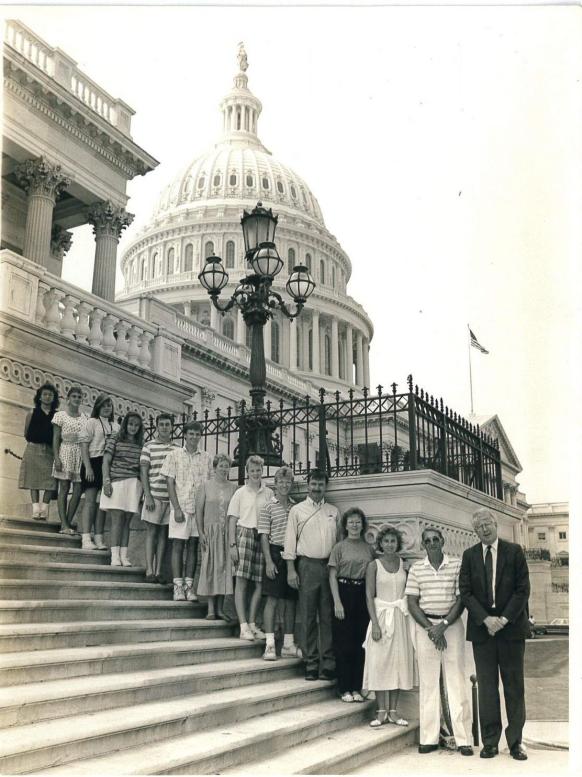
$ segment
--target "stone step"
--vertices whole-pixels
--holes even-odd
[[[260,657],[264,649],[264,643],[244,641],[233,637],[212,638],[202,631],[198,639],[150,642],[142,644],[128,644],[8,653],[0,656],[0,687],[106,674],[164,668],[203,663],[242,659],[246,657]]]
[[[301,774],[319,775],[324,774],[346,774],[380,758],[386,758],[417,742],[419,725],[416,720],[409,721],[410,725],[405,728],[392,725],[386,725],[376,729],[369,728],[369,718],[365,723],[329,733],[323,737],[295,746],[275,755],[269,755],[263,759],[244,763],[244,772],[252,775]],[[241,767],[237,765],[222,770],[220,774],[241,774]]]
[[[299,670],[298,659],[287,659],[276,662],[265,662],[260,658],[247,657],[238,659],[133,672],[112,673],[101,676],[89,676],[11,686],[0,690],[0,727],[14,726],[90,712],[99,712],[132,705],[164,700],[181,696],[212,692],[216,690],[296,677]]]
[[[83,550],[79,547],[75,548],[63,547],[52,547],[43,545],[39,539],[39,544],[21,546],[4,542],[0,535],[0,559],[4,562],[14,562],[25,563],[31,566],[44,563],[66,563],[64,562],[106,565],[110,565],[110,554],[106,551]],[[80,544],[80,540],[76,541]]]
[[[19,547],[26,545],[40,545],[44,547],[75,548],[80,548],[81,542],[80,536],[76,535],[69,535],[57,533],[53,531],[27,530],[18,529],[0,528],[0,540],[3,545],[15,545]]]
[[[171,618],[192,618],[206,610],[206,606],[199,603],[164,601],[146,601],[79,599],[75,600],[28,600],[16,601],[0,600],[0,623],[5,624],[38,623],[64,623],[72,621],[83,621],[114,620],[118,617],[128,620]]]
[[[231,636],[236,628],[231,624],[221,621],[211,621],[189,618],[184,619],[146,620],[106,620],[91,622],[35,623],[0,625],[0,653],[13,653],[19,651],[38,651],[123,644],[133,644],[176,640],[214,638]]]
[[[0,581],[7,579],[17,580],[70,581],[68,580],[88,581],[95,580],[104,582],[108,580],[115,582],[144,582],[145,568],[141,567],[112,567],[108,565],[96,564],[62,563],[47,562],[31,564],[15,561],[0,562]],[[107,562],[110,554],[106,553]]]
[[[145,600],[172,601],[173,591],[172,586],[144,582],[75,581],[36,580],[32,581],[22,580],[10,580],[2,579],[0,583],[0,599],[14,601],[42,599],[71,600]]]
[[[145,773],[158,774],[171,770],[180,760],[189,762],[198,760],[197,747],[204,756],[217,747],[216,734],[207,730],[220,726],[220,751],[228,754],[234,742],[224,728],[231,732],[253,717],[263,731],[264,747],[270,747],[270,727],[266,729],[264,715],[268,714],[273,718],[283,709],[289,720],[288,727],[297,724],[297,708],[303,705],[312,705],[321,710],[323,719],[333,718],[340,702],[333,702],[331,707],[324,699],[334,693],[330,683],[322,681],[307,683],[300,677],[216,691],[210,694],[188,696],[156,703],[133,705],[117,709],[115,715],[108,711],[86,714],[75,714],[70,717],[10,728],[0,740],[0,772],[13,774],[34,771],[57,771],[60,764],[71,764],[61,768],[68,774],[116,774]],[[193,748],[182,749],[181,744],[195,737]],[[114,758],[112,765],[97,762]],[[142,750],[151,761],[142,759]],[[301,707],[301,719],[306,708]],[[156,746],[163,751],[156,754]]]
[[[0,529],[17,529],[41,532],[51,532],[58,533],[61,526],[60,522],[56,520],[42,521],[33,520],[32,518],[18,517],[2,515],[0,518]],[[56,512],[56,508],[53,508]]]

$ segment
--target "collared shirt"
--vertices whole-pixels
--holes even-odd
[[[162,472],[163,465],[168,454],[177,447],[173,442],[163,443],[158,438],[145,444],[142,449],[140,457],[140,465],[149,464],[148,477],[151,495],[157,500],[168,502],[169,498],[167,486],[167,478]]]
[[[299,556],[321,559],[327,559],[330,555],[332,548],[341,537],[341,528],[339,511],[334,505],[327,503],[323,500],[317,504],[308,496],[305,500],[292,507],[289,514],[282,558],[289,560],[293,560]]]
[[[496,575],[497,558],[498,546],[498,538],[496,538],[495,542],[487,544],[482,542],[482,547],[483,561],[485,565],[486,552],[489,546],[491,547],[492,561],[492,571],[493,575],[492,579],[493,599],[492,606],[495,607],[495,597]]]
[[[213,458],[209,452],[201,450],[189,453],[185,447],[172,449],[167,455],[161,469],[161,475],[174,478],[176,494],[182,512],[195,513],[195,497],[198,486],[210,478],[213,472],[212,462]]]
[[[460,594],[459,585],[459,574],[461,563],[460,559],[443,554],[443,559],[439,567],[436,571],[427,557],[414,563],[410,569],[404,594],[419,597],[419,608],[425,612],[437,615],[446,615]]]
[[[104,454],[107,439],[118,432],[120,427],[117,423],[100,418],[89,418],[80,434],[79,442],[88,444],[88,453],[90,458],[98,457]]]
[[[283,506],[275,494],[272,498],[262,509],[259,516],[257,528],[259,534],[268,534],[270,544],[283,546],[284,544],[289,511],[294,504],[289,498],[287,507]]]
[[[272,490],[267,486],[262,483],[258,491],[252,488],[247,484],[240,487],[235,492],[230,501],[227,514],[237,517],[237,526],[252,529],[257,529],[259,515],[264,506],[269,502],[274,495]]]

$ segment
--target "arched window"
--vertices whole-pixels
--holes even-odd
[[[198,180],[198,189],[200,190],[204,187],[205,183],[205,177],[203,174]]]
[[[204,252],[204,257],[205,259],[214,254],[214,245],[213,241],[207,241],[205,245]]]
[[[305,263],[307,267],[307,268],[311,273],[312,267],[312,258],[310,253],[307,253],[305,257]]]
[[[167,275],[173,274],[174,269],[174,262],[175,252],[174,248],[169,248],[167,255],[167,271],[166,269]]]
[[[229,185],[233,187],[235,187],[237,184],[237,175],[233,173],[230,176],[229,181]]]
[[[324,339],[324,370],[326,375],[331,375],[331,340],[328,334],[326,332]]]
[[[237,130],[240,130],[241,128],[241,113],[239,108],[237,111]]]
[[[333,264],[331,270],[332,276],[332,278],[331,282],[332,288],[335,288],[336,280],[336,276],[335,267]]]
[[[296,264],[296,256],[294,248],[289,248],[288,251],[288,272],[291,273]]]
[[[143,257],[141,258],[140,271],[140,279],[141,281],[145,280],[146,266],[145,258]]]
[[[263,189],[268,190],[270,187],[269,179],[267,177],[263,177],[262,180],[262,185]]]
[[[277,189],[279,193],[283,194],[284,192],[284,187],[282,181],[278,180],[280,181],[277,181]]]
[[[222,329],[222,335],[234,341],[234,322],[232,318],[226,317],[223,322]]]
[[[322,285],[325,284],[325,265],[323,259],[321,259],[320,262],[320,281]]]
[[[247,174],[246,179],[246,183],[247,187],[252,188],[254,185],[254,179],[252,175],[251,174]]]
[[[297,193],[295,188],[292,184],[290,188],[291,194],[291,195],[295,200],[297,197]]]
[[[193,245],[189,243],[186,245],[185,249],[184,272],[192,272],[193,268]]]
[[[271,352],[270,357],[273,362],[280,363],[280,325],[274,319],[271,323]]]
[[[220,186],[221,182],[221,177],[220,173],[216,173],[213,179],[213,186],[217,187]]]
[[[225,265],[227,269],[234,268],[235,264],[235,245],[234,241],[230,240],[226,242],[226,248]]]

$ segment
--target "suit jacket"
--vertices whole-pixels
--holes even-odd
[[[473,642],[485,642],[489,637],[487,629],[483,622],[488,615],[503,616],[508,619],[507,625],[495,635],[497,639],[514,640],[521,640],[529,636],[529,627],[527,615],[528,600],[530,591],[529,574],[524,552],[519,545],[499,539],[498,543],[496,573],[495,596],[496,608],[487,608],[486,582],[485,567],[481,542],[469,548],[463,554],[459,580],[461,599],[468,611],[467,630],[467,640]]]

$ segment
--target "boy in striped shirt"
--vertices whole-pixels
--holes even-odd
[[[160,473],[168,453],[176,447],[172,442],[173,418],[168,414],[161,413],[156,420],[156,438],[144,445],[140,457],[140,477],[144,493],[144,502],[140,519],[145,523],[146,535],[145,551],[146,559],[146,582],[161,582],[162,568],[167,539],[167,527],[169,523],[169,498],[166,477]]]

